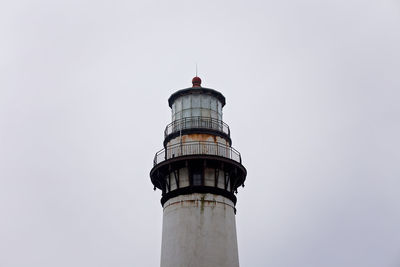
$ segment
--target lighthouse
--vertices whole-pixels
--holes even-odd
[[[228,125],[223,122],[223,108],[226,102],[224,96],[216,90],[201,86],[202,80],[197,76],[193,78],[191,87],[177,91],[169,97],[168,104],[172,111],[172,122],[165,127],[164,135],[163,148],[155,154],[150,176],[154,188],[162,191],[161,202],[163,209],[162,241],[161,254],[161,267],[234,267],[239,266],[238,250],[235,219],[236,213],[237,191],[239,187],[244,185],[247,172],[243,165],[240,153],[232,147],[231,133]]]

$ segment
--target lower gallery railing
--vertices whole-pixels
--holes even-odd
[[[212,155],[224,157],[241,163],[241,156],[239,152],[233,148],[229,146],[222,144],[213,142],[197,141],[189,142],[175,144],[167,147],[157,152],[154,158],[154,166],[166,160],[177,157],[189,155]]]

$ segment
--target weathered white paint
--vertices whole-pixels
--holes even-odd
[[[199,194],[195,194],[178,196],[167,201],[164,205],[162,237],[161,267],[235,267],[239,266],[237,241],[234,208],[232,201],[224,197],[212,194]]]

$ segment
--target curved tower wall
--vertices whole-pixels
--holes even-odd
[[[234,208],[234,203],[227,198],[212,194],[193,194],[189,195],[183,195],[169,200],[164,204],[162,238],[161,267],[182,267],[186,266],[197,267],[238,267],[239,265],[237,241]]]

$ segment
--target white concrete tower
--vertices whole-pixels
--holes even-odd
[[[180,90],[171,95],[168,101],[169,105],[172,109],[172,121],[165,129],[164,148],[155,154],[154,165],[149,175],[155,188],[162,190],[163,221],[161,261],[161,267],[235,267],[239,265],[235,218],[235,209],[237,188],[244,185],[246,170],[242,164],[240,153],[231,147],[230,129],[222,120],[222,109],[225,104],[225,97],[219,92],[212,89],[201,87],[201,80],[198,76],[192,79],[193,86],[189,88]]]

